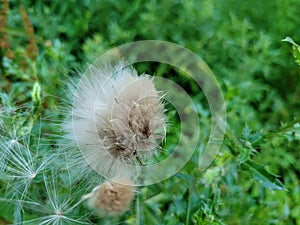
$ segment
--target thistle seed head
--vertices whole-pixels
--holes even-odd
[[[99,215],[104,216],[116,216],[121,214],[128,210],[132,201],[134,197],[134,186],[125,185],[117,182],[119,181],[115,179],[114,181],[107,181],[103,183],[94,189],[90,196],[88,203],[90,207],[96,211]],[[126,181],[127,184],[130,181]]]
[[[163,107],[159,96],[153,85],[152,80],[148,77],[138,77],[133,82],[124,87],[115,98],[114,104],[110,108],[109,113],[106,118],[102,118],[102,124],[97,129],[99,137],[103,140],[103,144],[113,157],[127,162],[131,162],[138,158],[143,160],[151,157],[154,153],[159,140],[163,138],[164,127],[165,125],[163,113]],[[147,90],[142,90],[143,88]]]
[[[132,68],[124,67],[122,63],[114,68],[108,67],[103,70],[92,67],[90,69],[80,81],[76,89],[72,109],[72,121],[67,120],[64,127],[66,132],[66,139],[75,141],[86,161],[97,171],[107,176],[113,177],[125,168],[122,163],[133,165],[141,165],[141,161],[149,159],[156,151],[157,146],[164,137],[166,128],[164,113],[164,108],[161,95],[155,88],[153,80],[150,76],[144,75],[138,76],[136,71]]]

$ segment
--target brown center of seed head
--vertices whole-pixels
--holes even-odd
[[[108,129],[100,129],[99,131],[104,137],[104,143],[111,155],[116,158],[123,161],[129,162],[130,164],[141,163],[140,159],[144,160],[152,156],[156,147],[157,140],[163,136],[159,130],[159,128],[164,126],[164,122],[161,104],[158,97],[151,97],[136,101],[129,101],[123,102],[119,100],[117,104],[116,103],[111,111],[111,120],[106,121]]]

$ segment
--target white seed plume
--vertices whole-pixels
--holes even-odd
[[[65,136],[67,140],[75,140],[84,158],[90,166],[102,175],[111,177],[117,174],[122,176],[130,174],[126,165],[140,165],[141,161],[149,159],[155,152],[159,141],[164,138],[165,130],[165,126],[164,109],[159,92],[156,90],[151,77],[146,75],[138,76],[136,71],[132,68],[124,67],[122,63],[115,67],[108,67],[103,70],[91,66],[88,72],[81,79],[74,92],[74,99],[72,107],[72,119],[66,122],[64,127],[67,135]]]

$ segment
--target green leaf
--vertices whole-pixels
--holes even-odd
[[[245,162],[249,160],[250,157],[252,152],[250,148],[241,148],[241,153],[237,156],[237,160],[239,164],[245,163]]]
[[[293,55],[297,64],[300,66],[300,47],[299,46],[295,46],[294,44],[293,49]]]
[[[288,37],[287,37],[281,41],[287,42],[291,44],[292,44],[293,53],[294,59],[295,57],[295,61],[299,66],[300,64],[300,46],[295,42],[294,41],[292,38]]]
[[[300,123],[298,122],[295,123],[288,127],[284,129],[281,133],[285,138],[288,138],[286,139],[290,142],[297,140],[300,140]]]
[[[249,161],[243,164],[247,169],[250,173],[254,180],[258,182],[264,186],[266,188],[270,190],[285,190],[285,188],[283,184],[276,178],[277,176],[268,172],[265,168],[265,165],[258,164],[251,161]]]
[[[293,45],[293,46],[297,46],[300,47],[297,43],[295,43],[293,39],[289,37],[287,37],[281,41],[287,42]]]
[[[42,103],[41,98],[41,88],[38,82],[35,82],[32,90],[32,96],[33,106],[33,110],[34,114],[37,114],[39,111]]]

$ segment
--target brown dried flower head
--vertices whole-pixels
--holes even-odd
[[[94,191],[90,194],[88,202],[89,206],[96,211],[99,215],[104,216],[116,216],[121,214],[128,210],[134,197],[134,192],[135,190],[133,186],[121,184],[116,179],[111,182],[107,181],[103,183],[94,189]],[[121,181],[124,183],[124,180]],[[125,182],[128,183],[129,181]]]

